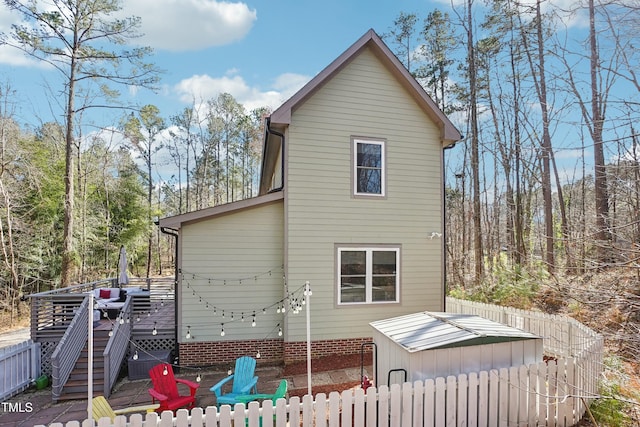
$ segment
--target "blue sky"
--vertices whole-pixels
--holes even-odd
[[[230,93],[248,108],[266,105],[276,108],[312,77],[320,71],[370,28],[381,34],[388,31],[401,11],[418,13],[422,18],[436,7],[450,10],[450,4],[424,0],[362,1],[327,0],[320,2],[297,0],[254,0],[243,2],[226,2],[211,0],[125,0],[123,13],[128,16],[134,15],[142,17],[142,31],[146,36],[139,42],[154,47],[155,53],[151,60],[166,72],[162,76],[161,89],[158,93],[142,90],[124,95],[140,105],[153,104],[159,107],[163,116],[176,115],[193,100],[213,98],[222,92]],[[11,85],[17,92],[17,116],[19,121],[33,126],[50,119],[52,113],[61,114],[55,103],[62,100],[61,87],[54,72],[26,58],[20,52],[4,47],[0,49],[0,81]],[[0,12],[0,30],[7,31],[20,17],[10,14],[4,6]]]
[[[143,37],[139,42],[154,48],[155,54],[149,59],[164,71],[160,89],[156,94],[147,90],[125,91],[123,100],[138,105],[153,104],[159,107],[162,116],[167,119],[196,102],[212,99],[222,92],[228,92],[248,109],[265,106],[275,109],[372,27],[380,35],[389,31],[400,12],[416,13],[421,21],[436,7],[453,15],[451,0],[325,0],[320,2],[303,0],[227,0],[123,0],[123,16],[141,16]],[[14,116],[21,124],[36,128],[44,122],[62,118],[64,97],[61,93],[63,87],[57,73],[5,46],[0,46],[0,83],[9,85],[16,91]],[[560,130],[554,139],[559,158],[566,157],[567,164],[583,154],[569,148],[580,146],[574,129]],[[91,119],[103,126],[115,126],[124,113],[117,109],[92,110]],[[8,33],[11,24],[19,22],[20,17],[9,12],[5,5],[0,10],[0,31]],[[583,10],[564,21],[568,27],[583,33],[587,21]],[[574,0],[551,0],[542,5],[566,10],[575,4]],[[452,117],[464,134],[464,119]],[[482,2],[476,1],[474,7],[481,8]],[[523,0],[532,4],[535,0]],[[37,0],[44,3],[52,0]]]

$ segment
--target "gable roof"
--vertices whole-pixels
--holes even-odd
[[[441,138],[444,146],[450,145],[463,138],[460,133],[420,85],[377,34],[374,30],[370,29],[343,53],[311,80],[301,89],[271,114],[270,121],[272,126],[291,124],[291,116],[293,111],[310,97],[330,79],[349,63],[365,48],[370,48],[378,58],[391,72],[401,84],[410,94],[427,115],[438,125],[441,131]]]

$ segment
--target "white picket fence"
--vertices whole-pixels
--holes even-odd
[[[29,387],[32,383],[40,374],[40,345],[30,340],[6,347],[0,349],[0,402],[19,393]]]
[[[117,417],[114,423],[107,419],[99,420],[98,427],[118,426],[147,427],[215,427],[248,426],[360,427],[369,426],[392,427],[462,427],[504,427],[529,426],[568,427],[577,423],[582,417],[591,401],[597,397],[597,385],[602,363],[603,341],[602,337],[572,319],[567,318],[447,299],[449,311],[464,312],[482,315],[541,335],[549,346],[545,351],[556,356],[548,361],[531,365],[432,379],[388,387],[349,390],[339,393],[322,394],[278,400],[274,408],[272,401],[254,402],[245,405],[199,408],[159,414],[133,415],[128,419],[123,416]],[[70,422],[65,427],[80,427],[80,422]],[[85,420],[82,425],[87,427],[93,424]],[[49,427],[64,427],[59,422]]]

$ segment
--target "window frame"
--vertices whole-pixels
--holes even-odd
[[[335,281],[336,283],[336,305],[341,307],[358,306],[367,306],[379,304],[399,304],[401,301],[401,245],[335,245],[336,253]],[[351,251],[361,251],[365,252],[365,300],[353,302],[342,302],[342,252],[349,252]],[[396,265],[395,274],[395,299],[388,301],[373,301],[373,252],[394,252]]]
[[[355,137],[354,135],[351,139],[351,187],[352,197],[357,198],[386,198],[387,194],[386,178],[387,174],[386,149],[386,140],[381,138],[361,137]],[[376,193],[358,192],[358,149],[357,151],[358,144],[364,144],[377,145],[381,147],[380,153],[381,159],[381,165],[380,169],[381,173],[381,184],[380,193]]]

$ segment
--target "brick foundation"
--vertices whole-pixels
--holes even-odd
[[[307,356],[307,341],[285,342],[279,338],[270,340],[254,340],[179,343],[180,365],[189,367],[220,366],[232,365],[238,357],[249,355],[255,358],[258,351],[260,352],[259,364],[288,364],[305,360]],[[372,337],[313,341],[311,347],[311,354],[313,359],[327,356],[355,354],[360,354],[363,344],[372,342]],[[365,353],[371,353],[371,346],[365,346]]]
[[[362,348],[362,344],[372,342],[372,337],[365,337],[363,338],[340,339],[332,340],[324,340],[312,341],[311,350],[311,358],[315,359],[326,356],[356,354],[360,354]],[[307,345],[306,341],[300,341],[296,342],[284,342],[284,361],[285,365],[299,361],[306,360],[307,354]],[[371,346],[365,346],[365,353],[371,353]]]
[[[283,360],[283,343],[282,339],[273,339],[271,340],[253,340],[231,341],[207,342],[179,343],[179,353],[180,357],[179,362],[181,366],[198,367],[211,366],[215,367],[222,366],[233,366],[237,358],[246,355],[256,357],[258,350],[261,358],[257,361],[261,364],[281,364]]]

